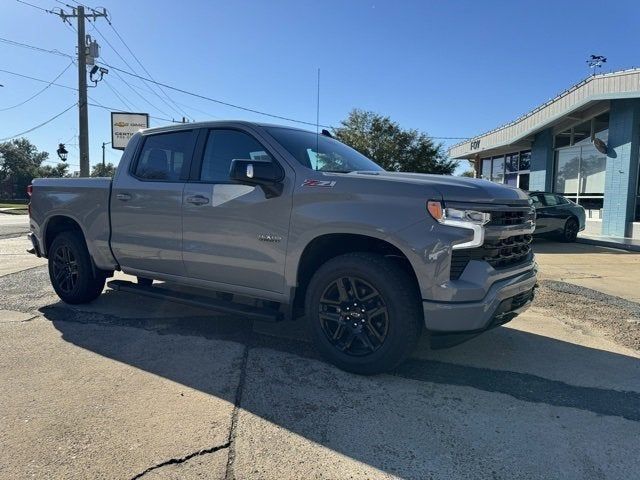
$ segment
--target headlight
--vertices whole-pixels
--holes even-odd
[[[427,204],[427,209],[432,217],[440,223],[444,225],[472,230],[474,234],[472,240],[462,243],[453,245],[452,249],[461,249],[478,247],[482,245],[484,241],[484,227],[491,219],[490,213],[471,210],[465,210],[453,208],[444,208],[441,202],[437,201],[429,201]]]

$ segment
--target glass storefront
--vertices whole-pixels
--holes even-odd
[[[554,139],[555,147],[554,192],[561,194],[591,211],[588,216],[599,218],[599,212],[603,207],[603,203],[606,169],[606,155],[598,151],[592,143],[592,138],[600,138],[607,143],[608,137],[608,114],[603,114],[557,134]]]
[[[487,157],[482,159],[481,170],[481,177],[494,182],[508,185],[520,188],[527,191],[529,187],[529,175],[531,151],[524,151],[510,153],[504,156]]]

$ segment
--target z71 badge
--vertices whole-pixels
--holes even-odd
[[[302,186],[313,187],[334,187],[337,181],[321,180],[308,179],[303,182]]]

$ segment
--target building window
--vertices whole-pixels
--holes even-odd
[[[482,163],[481,178],[483,178],[489,180],[491,179],[491,158],[484,158],[483,160],[482,158]]]
[[[518,172],[519,168],[518,163],[519,165],[519,153],[513,153],[505,155],[505,169],[506,173],[513,173]]]
[[[609,114],[605,113],[591,119],[578,124],[557,134],[554,138],[555,150],[555,162],[554,191],[562,194],[573,201],[583,206],[587,211],[588,218],[601,218],[601,211],[603,204],[606,164],[606,156],[596,150],[592,142],[595,137],[608,142],[608,132]]]
[[[503,183],[504,179],[504,157],[494,157],[492,160],[492,167],[491,180],[497,183]]]
[[[581,146],[561,148],[556,151],[555,192],[560,193],[593,212],[588,212],[588,216],[592,218],[600,218],[600,212],[594,212],[602,209],[605,182],[606,156],[597,151],[591,144],[585,146]]]
[[[524,152],[520,152],[519,161],[519,169],[522,173],[522,171],[527,171],[527,173],[530,169],[531,153],[531,151],[522,151]]]
[[[491,158],[483,158],[481,166],[481,177],[488,180],[498,183],[505,184],[523,189],[528,191],[529,185],[529,175],[531,152],[529,151],[516,152],[509,153],[504,156],[499,156]]]

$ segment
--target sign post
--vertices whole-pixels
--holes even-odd
[[[124,150],[128,142],[133,135],[141,129],[148,128],[149,126],[149,115],[145,113],[111,112],[111,133],[112,139],[111,144],[114,149]]]

